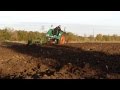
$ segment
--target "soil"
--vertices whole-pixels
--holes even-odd
[[[29,46],[25,44],[16,43],[12,43],[8,42],[10,43],[0,43],[0,78],[3,79],[120,79],[120,43],[71,43],[63,45],[33,45]]]

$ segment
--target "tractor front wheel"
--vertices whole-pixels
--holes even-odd
[[[66,36],[62,35],[59,41],[59,43],[60,45],[65,44],[65,37]]]

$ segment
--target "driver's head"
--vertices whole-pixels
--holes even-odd
[[[61,28],[61,25],[57,26]]]

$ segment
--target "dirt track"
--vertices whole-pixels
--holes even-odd
[[[63,46],[55,45],[52,46],[48,45],[38,46],[34,45],[32,46],[28,46],[24,44],[17,44],[13,43],[5,44],[5,43],[0,45],[0,78],[21,79],[120,79],[120,43],[91,43],[71,44],[67,44]]]

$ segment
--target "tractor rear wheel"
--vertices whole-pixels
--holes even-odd
[[[65,37],[66,36],[62,35],[59,41],[59,43],[60,45],[65,44]]]

